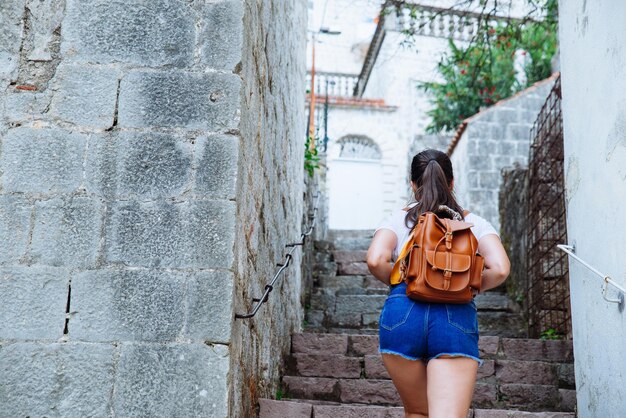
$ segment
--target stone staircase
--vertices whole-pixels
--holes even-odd
[[[282,382],[287,399],[278,400],[262,399],[260,403],[260,418],[332,417],[337,418],[367,417],[378,418],[404,416],[400,400],[378,354],[377,322],[388,291],[387,287],[368,273],[364,255],[371,239],[371,232],[331,231],[330,242],[316,242],[316,261],[313,290],[306,311],[305,333],[293,335],[291,353]],[[523,320],[505,293],[497,289],[478,296],[480,338],[479,345],[481,357],[486,361],[479,369],[470,417],[483,418],[517,417],[522,418],[542,417],[547,418],[573,417],[576,404],[572,341],[547,341],[527,339]]]

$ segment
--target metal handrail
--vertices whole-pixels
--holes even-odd
[[[311,223],[306,233],[301,233],[300,242],[292,243],[285,245],[286,248],[292,248],[285,256],[285,261],[281,264],[276,264],[279,268],[269,283],[265,285],[265,290],[263,294],[260,298],[253,298],[252,301],[256,304],[252,310],[253,311],[243,314],[235,314],[235,319],[244,319],[251,318],[256,315],[263,303],[267,302],[269,294],[273,289],[275,283],[281,274],[290,264],[293,258],[293,254],[297,248],[304,245],[307,237],[311,235],[316,225],[318,206],[321,193],[318,191],[314,197],[315,198],[315,202],[311,218]]]
[[[624,309],[624,295],[626,295],[626,289],[613,280],[611,277],[602,273],[579,257],[575,253],[575,247],[563,244],[560,244],[556,246],[580,263],[585,267],[600,277],[604,280],[603,289],[603,297],[608,302],[617,303],[621,313]],[[607,291],[608,285],[610,285],[617,289],[620,293],[617,299],[609,299],[607,296]]]

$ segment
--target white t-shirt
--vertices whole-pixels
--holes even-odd
[[[405,225],[405,220],[407,212],[403,209],[395,210],[395,211],[380,224],[376,230],[385,229],[393,231],[397,237],[397,244],[392,256],[394,261],[409,237],[410,229]],[[465,217],[465,221],[473,224],[474,226],[470,228],[478,241],[484,236],[491,234],[499,235],[493,226],[485,219],[471,212]],[[411,207],[416,204],[413,204],[408,206]]]

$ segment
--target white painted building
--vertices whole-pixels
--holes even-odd
[[[406,46],[406,36],[401,31],[410,27],[407,11],[380,16],[381,2],[370,0],[314,0],[312,4],[309,28],[315,39],[315,57],[317,108],[316,124],[320,141],[325,137],[323,104],[327,90],[329,95],[327,166],[327,194],[329,198],[329,228],[334,229],[373,229],[386,214],[410,201],[408,182],[410,153],[423,138],[424,145],[446,150],[448,141],[441,137],[424,137],[426,127],[430,121],[425,112],[431,108],[426,93],[417,88],[418,83],[438,80],[437,65],[451,38],[461,45],[474,34],[476,22],[472,15],[461,18],[461,14],[442,10],[455,5],[454,1],[421,1],[421,22],[425,24],[416,35],[412,46]],[[523,16],[524,8],[517,6],[511,8],[509,16]],[[310,71],[312,60],[312,43],[308,42],[308,67]],[[434,13],[442,13],[435,20],[429,20]],[[523,1],[514,2],[523,5]]]

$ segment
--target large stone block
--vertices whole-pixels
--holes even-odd
[[[24,23],[23,17],[26,0],[3,0],[0,4],[0,87],[4,88],[4,84],[1,80],[10,80],[17,68],[19,61],[19,54]]]
[[[292,338],[292,352],[297,353],[324,354],[346,354],[348,346],[348,336],[339,334],[309,333],[301,333],[299,334],[294,334]]]
[[[21,343],[7,344],[0,349],[0,368],[2,375],[0,382],[0,415],[8,417],[29,416],[68,417],[105,416],[110,414],[111,395],[113,391],[115,346],[105,344],[90,344],[71,342],[67,343]]]
[[[229,271],[198,272],[194,273],[182,272],[119,269],[88,271],[76,275],[72,280],[71,307],[73,314],[68,326],[70,338],[88,341],[174,341],[179,338],[225,343],[229,341],[232,318],[232,275]]]
[[[56,340],[62,336],[65,323],[69,277],[68,270],[49,267],[36,267],[5,267],[0,270],[0,340],[11,339],[33,340],[40,339],[47,339]]]
[[[0,245],[0,263],[10,262],[14,262],[22,257],[25,253],[27,248],[31,214],[33,205],[25,198],[8,195],[0,196],[0,241],[6,243],[10,243],[10,245]]]
[[[70,197],[40,201],[35,204],[35,220],[31,245],[28,255],[29,262],[58,266],[87,267],[94,266],[97,260],[101,229],[102,215],[100,202],[90,197]]]
[[[229,352],[227,347],[220,345],[210,346],[203,344],[126,344],[122,346],[114,395],[114,416],[174,417],[179,416],[227,417],[228,413],[228,388],[226,384],[229,364]]]
[[[243,24],[243,2],[239,0],[229,0],[220,2],[204,4],[202,11],[202,24],[200,33],[201,45],[201,58],[203,63],[213,68],[228,70],[233,70],[237,63],[241,62],[242,52]]]
[[[84,62],[99,63],[119,62],[147,66],[160,66],[164,65],[185,66],[192,63],[194,51],[196,14],[187,2],[175,0],[138,0],[129,2],[102,0],[67,0],[66,15],[62,27],[62,39],[61,51],[67,59]]]
[[[135,266],[188,268],[230,268],[233,260],[234,229],[235,223],[235,204],[230,201],[189,201],[180,203],[160,202],[117,202],[113,204],[107,222],[109,226],[106,233],[106,261]]]
[[[2,181],[4,190],[8,192],[19,192],[43,194],[54,193],[68,193],[77,189],[81,185],[83,166],[83,155],[85,147],[86,135],[56,128],[44,129],[25,127],[19,127],[8,131],[4,139],[1,159],[3,176]]]
[[[50,111],[52,115],[61,119],[84,127],[104,129],[111,127],[114,121],[115,107],[117,96],[117,89],[119,70],[107,67],[95,66],[65,65],[58,68],[54,82],[55,93],[50,106]]]
[[[350,378],[359,378],[361,374],[361,369],[360,358],[334,354],[304,354],[300,353],[292,355],[295,370],[300,376],[323,377]]]
[[[118,132],[114,134],[107,134],[91,137],[87,156],[86,187],[88,191],[108,198],[136,198],[153,199],[179,196],[190,186],[193,146],[188,140],[171,134],[157,133]]]
[[[44,92],[24,91],[9,88],[4,98],[4,106],[6,121],[14,123],[20,123],[45,118],[46,109],[50,106],[51,98],[50,89]]]
[[[237,128],[239,121],[238,109],[241,79],[236,74],[204,73],[194,73],[179,71],[155,72],[135,71],[124,77],[121,82],[119,101],[119,125],[125,127],[179,127],[217,131]]]
[[[239,138],[234,136],[220,135],[202,137],[197,139],[196,144],[197,149],[196,176],[195,193],[198,195],[220,198],[231,199],[235,197],[235,191],[237,176],[237,167],[239,147]]]
[[[264,399],[260,399],[259,402],[260,405],[259,418],[274,418],[278,417],[301,418],[310,418],[312,413],[312,405],[306,403],[281,400]]]

